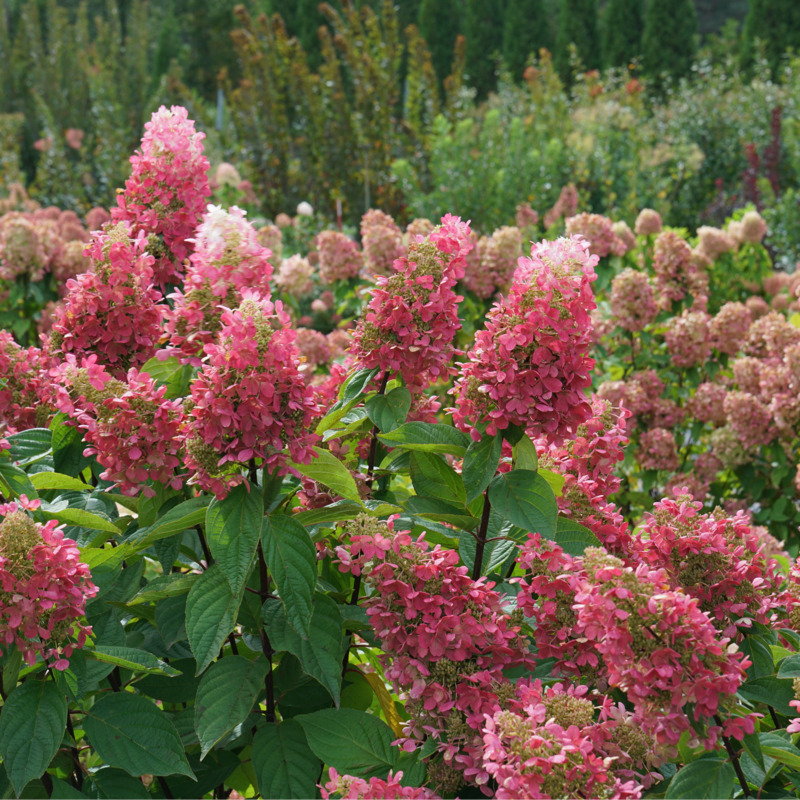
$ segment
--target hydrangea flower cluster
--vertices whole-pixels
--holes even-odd
[[[634,230],[637,236],[654,236],[660,234],[662,230],[662,220],[660,214],[652,209],[646,208],[641,210],[635,222]]]
[[[259,457],[273,473],[285,474],[288,470],[287,457],[298,463],[309,463],[317,437],[309,432],[310,423],[319,411],[312,387],[307,386],[300,369],[299,355],[294,343],[295,333],[289,326],[289,318],[280,306],[244,289],[242,303],[237,309],[223,312],[218,343],[205,345],[208,361],[191,385],[191,396],[185,403],[186,418],[181,436],[185,449],[185,464],[197,473],[190,479],[222,499],[232,487],[242,482],[241,465]]]
[[[638,460],[642,468],[669,471],[677,469],[679,465],[679,460],[675,438],[671,431],[663,428],[654,428],[641,434],[639,442]]]
[[[43,385],[47,383],[47,357],[36,347],[22,348],[16,343],[9,331],[1,330],[0,335],[0,421],[6,430],[13,432],[36,427],[47,422],[43,415],[44,409],[40,402]]]
[[[212,343],[220,328],[220,319],[224,308],[232,308],[239,304],[243,289],[252,289],[265,299],[270,296],[270,279],[274,270],[270,263],[271,251],[259,243],[256,231],[246,219],[246,212],[234,206],[227,210],[210,204],[193,241],[196,250],[190,257],[183,288],[170,295],[174,306],[167,319],[166,331],[170,336],[170,346],[180,351],[181,358],[199,367],[203,346]]]
[[[0,506],[0,581],[2,588],[0,603],[0,646],[16,645],[29,665],[33,666],[40,655],[45,659],[54,659],[52,667],[64,671],[69,665],[69,660],[75,647],[82,648],[91,629],[81,623],[87,601],[97,593],[89,567],[80,561],[80,554],[74,540],[64,538],[57,521],[52,520],[43,525],[35,522],[26,511],[39,508],[40,500],[29,501],[24,494],[18,503],[14,502]]]
[[[154,274],[156,284],[178,283],[182,276],[182,262],[191,252],[189,242],[205,210],[206,200],[211,194],[207,175],[210,165],[203,152],[204,133],[196,131],[185,107],[173,106],[170,110],[162,105],[146,125],[140,151],[131,156],[132,173],[111,212],[113,220],[129,222],[134,234],[145,233],[148,251],[154,258]]]
[[[622,241],[626,248],[626,251],[635,248],[637,243],[635,234],[633,232],[625,221],[621,220],[613,223],[612,228],[613,233]]]
[[[566,219],[566,235],[582,235],[589,243],[589,249],[591,253],[602,258],[610,255],[623,256],[627,250],[626,243],[614,233],[612,220],[602,215],[585,212]]]
[[[736,249],[737,243],[735,239],[727,232],[714,227],[704,226],[700,226],[697,231],[699,241],[698,245],[698,249],[712,261],[716,260],[719,256],[725,253]]]
[[[723,305],[709,323],[709,331],[713,347],[720,352],[730,355],[737,353],[742,347],[746,339],[752,320],[751,310],[741,302],[728,302]]]
[[[319,365],[325,364],[329,362],[331,357],[331,349],[325,335],[318,331],[306,328],[298,328],[296,331],[296,337],[295,344],[302,360],[313,368]]]
[[[429,235],[436,226],[428,218],[416,218],[407,225],[406,231],[409,237],[409,242],[416,241],[418,240],[414,237],[420,236],[425,237]]]
[[[741,226],[741,242],[760,243],[766,235],[768,227],[766,222],[758,211],[751,209],[744,214],[740,222]]]
[[[482,298],[488,298],[499,288],[506,287],[512,279],[522,252],[522,235],[519,228],[505,226],[493,232],[491,237],[482,236],[468,257],[464,278],[464,286]]]
[[[165,398],[167,386],[158,387],[149,375],[131,368],[125,382],[111,377],[92,355],[79,366],[73,355],[68,355],[65,361],[53,370],[55,396],[53,401],[58,410],[68,415],[83,432],[87,455],[95,455],[105,470],[100,477],[117,485],[123,494],[134,496],[141,492],[146,496],[154,496],[154,490],[145,483],[149,480],[179,490],[183,484],[182,476],[175,471],[180,469],[180,444],[178,438],[184,415],[181,399],[169,400]]]
[[[457,310],[461,298],[453,290],[457,282],[464,274],[465,257],[472,246],[469,225],[448,214],[424,240],[410,243],[407,256],[395,262],[396,274],[391,277],[379,276],[371,298],[355,330],[351,352],[359,368],[379,368],[381,372],[400,373],[411,392],[420,392],[432,381],[451,373],[450,361],[453,353],[452,341],[460,327]]]
[[[681,301],[688,293],[696,298],[707,293],[708,277],[703,268],[695,257],[688,243],[675,232],[669,230],[660,232],[655,242],[653,265],[656,287],[659,297],[659,305],[663,308],[669,308],[673,301]]]
[[[320,790],[323,800],[336,797],[342,800],[397,800],[404,798],[411,800],[438,800],[438,795],[426,788],[408,787],[401,785],[403,774],[402,770],[394,773],[390,770],[386,779],[373,777],[368,780],[350,775],[340,775],[334,768],[329,767],[329,779],[325,786],[320,786]]]
[[[566,219],[574,216],[576,212],[579,200],[578,191],[574,184],[570,183],[563,187],[555,204],[544,216],[544,225],[545,229],[549,229],[559,221],[562,217]]]
[[[515,217],[515,225],[521,230],[528,228],[535,228],[539,222],[539,213],[531,207],[529,203],[525,202],[517,205]]]
[[[698,386],[689,403],[689,408],[693,416],[700,421],[717,425],[725,424],[726,418],[724,407],[727,390],[723,385],[715,383],[705,382]]]
[[[654,320],[658,313],[658,307],[656,302],[653,288],[646,273],[626,267],[612,282],[610,302],[612,311],[618,325],[626,330],[633,332],[641,331]]]
[[[363,253],[366,271],[370,276],[385,275],[390,275],[395,261],[403,257],[404,251],[401,231],[392,218],[380,210],[370,209],[363,216],[361,222],[361,230]]]
[[[703,364],[709,356],[711,351],[711,341],[709,333],[709,327],[710,317],[704,311],[685,311],[679,316],[673,317],[667,324],[664,338],[674,366],[679,368],[683,368]]]
[[[81,359],[95,353],[100,361],[117,375],[124,375],[129,368],[139,366],[152,357],[162,332],[163,306],[158,305],[162,295],[152,286],[154,257],[146,253],[146,241],[142,233],[134,239],[128,222],[118,222],[95,235],[86,252],[93,261],[92,271],[67,282],[69,294],[53,326],[48,345],[49,354],[72,354]]]
[[[319,270],[320,280],[327,284],[349,280],[358,276],[363,267],[363,255],[357,244],[346,235],[338,231],[325,230],[318,234],[315,240],[316,249],[319,257]]]
[[[297,298],[301,298],[309,294],[313,289],[312,277],[316,271],[308,259],[296,254],[282,261],[278,273],[275,277],[275,283],[286,293]]]

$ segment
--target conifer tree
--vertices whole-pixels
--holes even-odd
[[[495,54],[502,52],[503,38],[503,0],[467,0],[465,18],[466,56],[466,69],[470,85],[476,89],[478,98],[483,98],[496,86],[495,71]]]
[[[596,69],[600,67],[600,43],[597,27],[597,9],[596,0],[561,0],[558,21],[558,27],[554,63],[564,83],[570,84],[572,79],[569,49],[571,43],[575,45],[582,63],[586,69]]]
[[[504,28],[503,51],[504,61],[516,80],[522,76],[527,60],[531,53],[537,54],[542,47],[552,50],[552,35],[545,7],[544,0],[507,0]]]
[[[439,81],[443,82],[450,73],[454,57],[454,50],[456,39],[460,32],[460,22],[461,16],[456,0],[422,0],[419,10],[418,19],[418,26],[431,54],[431,59]]]
[[[750,8],[744,24],[742,50],[742,58],[743,66],[748,67],[752,66],[756,53],[756,40],[760,40],[764,49],[764,53],[775,75],[779,67],[781,59],[790,47],[800,52],[800,4],[795,0],[750,0]]]
[[[696,50],[696,37],[698,30],[698,22],[693,0],[650,0],[645,15],[645,26],[642,45],[643,67],[646,73],[657,80],[666,72],[676,78],[684,77],[689,73]]]
[[[640,56],[642,51],[643,17],[642,0],[609,0],[605,13],[604,23],[603,52],[605,66],[614,67],[622,67],[626,65],[635,57]]]
[[[320,26],[324,25],[326,21],[319,11],[319,0],[296,0],[295,21],[296,35],[307,55],[309,67],[315,71],[322,62],[321,46],[318,33]]]

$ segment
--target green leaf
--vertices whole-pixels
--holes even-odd
[[[33,428],[5,436],[11,446],[10,453],[11,460],[21,467],[39,460],[50,452],[52,448],[52,431],[46,428]]]
[[[30,500],[38,498],[38,494],[28,475],[20,468],[8,462],[0,462],[0,477],[15,498],[24,495]]]
[[[347,403],[360,397],[378,373],[379,368],[361,369],[351,374],[345,381],[339,391],[339,398]]]
[[[364,512],[364,507],[349,500],[341,500],[323,508],[310,510],[301,512],[291,517],[307,528],[314,525],[353,519],[359,514]]]
[[[30,476],[31,482],[37,490],[48,490],[53,489],[62,490],[85,491],[91,491],[92,487],[80,480],[63,474],[52,472],[40,472]]]
[[[130,601],[129,605],[134,606],[141,603],[157,602],[165,598],[178,596],[189,592],[194,583],[200,576],[195,573],[168,573],[157,577],[144,586]]]
[[[85,784],[88,796],[99,798],[110,798],[122,800],[150,800],[152,796],[141,781],[131,776],[123,770],[109,767],[104,767],[91,773]]]
[[[259,793],[266,800],[278,800],[295,798],[302,799],[316,797],[316,781],[320,771],[321,764],[310,748],[303,727],[295,720],[289,719],[278,724],[268,723],[257,732],[252,745],[252,762],[257,777]]]
[[[727,759],[717,758],[701,758],[682,767],[672,779],[667,789],[666,796],[667,800],[676,800],[681,797],[693,800],[725,800],[733,795],[735,773],[733,768]]]
[[[81,432],[69,422],[67,415],[58,412],[54,417],[49,426],[52,433],[53,463],[56,472],[69,475],[77,478],[83,470],[91,461],[83,455],[85,448]]]
[[[800,678],[800,654],[796,654],[786,658],[781,663],[777,675],[778,678]]]
[[[389,726],[377,717],[357,710],[356,709],[325,709],[309,714],[299,716],[295,719],[302,725],[310,748],[322,762],[334,768],[341,774],[349,774],[365,778],[376,777],[385,777],[389,770],[394,768],[399,757],[399,750],[390,746],[395,737]]]
[[[234,487],[222,501],[213,499],[208,507],[206,518],[206,531],[208,543],[212,556],[230,584],[234,595],[241,593],[254,557],[261,533],[263,515],[263,505],[260,493],[247,482]]]
[[[66,726],[67,704],[65,697],[53,681],[30,679],[13,689],[4,703],[0,717],[0,753],[5,769],[18,797],[28,782],[42,775],[60,747]]]
[[[137,672],[143,672],[149,674],[164,674],[170,676],[175,676],[181,674],[151,653],[136,648],[98,645],[93,649],[87,648],[83,651],[88,659],[125,668]]]
[[[194,372],[191,366],[180,363],[177,357],[172,356],[162,361],[155,357],[147,361],[141,368],[140,372],[149,374],[158,386],[167,385],[166,398],[171,399],[187,395],[189,391],[189,385]]]
[[[354,478],[348,469],[331,453],[318,447],[313,447],[317,457],[312,459],[309,464],[298,464],[293,462],[294,468],[301,474],[329,488],[336,494],[346,499],[361,503],[360,496]]]
[[[52,785],[52,792],[50,796],[51,800],[78,800],[81,798],[89,798],[86,794],[76,789],[70,784],[65,782],[51,774],[50,778]]]
[[[787,717],[793,717],[796,712],[789,706],[789,702],[794,699],[794,695],[791,679],[781,679],[771,676],[767,676],[753,680],[749,680],[740,687],[739,694],[752,702],[759,702],[772,707],[777,711]]]
[[[135,778],[145,774],[162,775],[180,774],[194,777],[175,726],[167,716],[146,698],[125,691],[105,695],[88,710],[83,725],[85,731],[91,744],[105,763],[125,770]]]
[[[601,543],[589,529],[568,517],[558,516],[555,540],[563,549],[567,553],[573,556],[582,556],[586,547],[601,547]]]
[[[404,423],[411,405],[411,393],[404,387],[397,387],[387,394],[374,396],[366,402],[366,410],[370,420],[376,425],[381,432],[386,433],[393,431]]]
[[[539,469],[537,474],[541,477],[549,484],[556,497],[562,496],[563,488],[565,481],[565,477],[557,473],[549,470]]]
[[[299,521],[284,515],[277,515],[265,518],[262,530],[262,546],[269,570],[275,580],[279,596],[283,599],[288,622],[303,640],[308,638],[314,607],[314,593],[317,580],[316,548],[308,533]]]
[[[763,755],[776,760],[796,770],[800,769],[800,750],[789,741],[776,734],[767,733],[760,736],[760,744]]]
[[[513,451],[514,461],[514,468],[536,472],[538,469],[538,457],[535,445],[527,434],[524,434],[514,447]]]
[[[492,480],[488,489],[491,505],[509,521],[526,531],[539,533],[546,538],[553,540],[556,533],[556,524],[558,512],[556,499],[548,483],[537,473],[525,470],[515,470],[499,475]]]
[[[168,677],[164,675],[149,675],[137,681],[135,685],[138,692],[154,699],[176,704],[189,702],[194,700],[201,680],[195,673],[197,664],[193,658],[173,660],[170,666],[180,672],[174,677]]]
[[[338,608],[334,600],[317,592],[308,640],[303,639],[288,624],[284,603],[276,601],[268,601],[264,604],[262,614],[271,645],[277,652],[286,651],[292,653],[300,660],[304,672],[314,678],[328,690],[338,707],[340,699],[342,674],[342,665],[344,654],[342,647],[342,619]]]
[[[448,453],[459,457],[463,457],[471,440],[468,436],[452,426],[439,423],[408,422],[404,424],[395,430],[378,436],[380,441],[392,447],[399,447],[406,450],[429,452]]]
[[[422,496],[411,496],[404,504],[406,510],[411,513],[424,518],[439,522],[447,522],[465,530],[473,530],[479,523],[479,519],[471,515],[465,508],[453,505],[439,499]]]
[[[110,521],[98,515],[83,509],[69,507],[57,512],[53,512],[43,511],[44,516],[49,519],[55,519],[65,524],[77,526],[88,529],[101,531],[114,534],[119,534],[120,530]]]
[[[241,656],[228,656],[213,664],[204,675],[198,688],[195,704],[195,728],[202,747],[201,761],[215,744],[246,719],[253,707],[259,692],[264,686],[264,679],[271,666],[262,658],[252,662]]]
[[[492,436],[485,435],[477,442],[471,441],[465,455],[462,470],[463,483],[466,490],[466,502],[469,503],[483,493],[486,488],[496,474],[502,452],[502,435]]]
[[[417,495],[431,497],[463,505],[466,499],[466,493],[462,479],[448,463],[438,454],[421,451],[412,451],[410,459],[410,470],[412,482]]]
[[[211,500],[209,496],[201,496],[184,501],[168,511],[152,525],[137,531],[128,539],[128,543],[139,552],[148,548],[156,541],[174,535],[205,521],[207,507]]]
[[[239,605],[241,599],[233,594],[229,583],[217,565],[213,565],[200,576],[188,594],[186,609],[186,628],[190,647],[197,661],[197,675],[201,674],[212,660],[216,658],[223,642],[233,629]]]

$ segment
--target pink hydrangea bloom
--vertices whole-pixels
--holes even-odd
[[[18,276],[27,275],[30,282],[37,282],[42,279],[49,265],[49,260],[45,245],[40,235],[43,231],[39,225],[25,213],[12,211],[0,217],[0,279],[13,282]]]
[[[390,216],[377,209],[371,209],[362,216],[361,225],[362,245],[366,271],[370,276],[385,275],[390,275],[395,261],[403,257],[404,251],[401,231]]]
[[[327,363],[331,357],[331,351],[326,336],[318,331],[306,328],[297,328],[296,334],[295,344],[298,350],[301,360],[308,364],[312,369],[319,365]]]
[[[319,268],[320,280],[326,284],[357,277],[363,268],[363,256],[357,244],[344,234],[337,231],[323,231],[317,235],[315,242],[319,258]]]
[[[752,320],[752,314],[745,304],[737,302],[729,302],[724,304],[709,325],[709,331],[714,348],[723,353],[730,355],[737,353],[742,347],[746,339]]]
[[[756,448],[767,444],[774,438],[775,432],[772,422],[772,416],[767,406],[755,396],[747,392],[739,391],[732,391],[726,395],[723,406],[730,428],[736,433],[745,449]]]
[[[312,277],[316,271],[308,259],[296,254],[281,262],[278,273],[275,277],[275,283],[286,293],[297,298],[301,298],[309,294],[314,288]]]
[[[762,216],[756,210],[749,210],[743,216],[741,222],[741,237],[744,242],[759,243],[763,240],[767,232],[768,228],[766,223]]]
[[[17,431],[41,426],[45,421],[41,415],[42,409],[40,402],[43,385],[48,382],[46,374],[49,359],[36,347],[21,348],[8,331],[0,330],[0,423],[6,428]]]
[[[526,202],[517,205],[516,209],[515,220],[516,226],[522,230],[529,227],[536,227],[539,222],[539,213]]]
[[[684,311],[681,315],[670,319],[667,324],[664,336],[666,344],[672,358],[672,363],[675,367],[683,368],[701,365],[708,359],[711,349],[711,343],[709,331],[710,317],[703,311]]]
[[[478,241],[475,256],[467,259],[464,281],[465,287],[482,298],[488,298],[499,288],[505,287],[513,277],[519,259],[522,254],[522,235],[519,228],[504,226],[493,233],[491,237],[484,236]]]
[[[294,343],[295,334],[282,307],[245,290],[240,308],[223,313],[218,343],[204,346],[208,361],[191,385],[191,397],[181,437],[186,450],[185,465],[197,473],[191,480],[222,499],[231,488],[244,480],[239,469],[253,458],[260,458],[271,471],[288,472],[287,457],[298,463],[309,463],[317,437],[308,431],[318,411],[313,389],[307,385],[300,370],[299,355]]]
[[[689,403],[690,412],[697,420],[718,425],[724,424],[726,417],[724,409],[724,403],[727,392],[726,388],[720,384],[705,382],[698,386]]]
[[[178,438],[184,415],[181,399],[169,400],[165,398],[167,386],[158,387],[148,374],[130,370],[125,381],[114,379],[92,357],[79,366],[71,353],[63,363],[52,371],[56,389],[55,404],[59,410],[71,417],[82,432],[87,446],[86,455],[94,454],[105,470],[100,477],[117,485],[123,494],[134,496],[141,492],[152,497],[156,492],[145,482],[150,481],[163,484],[179,490],[183,484],[179,454],[181,445]]]
[[[591,253],[602,258],[611,255],[623,256],[627,250],[627,244],[614,233],[612,220],[602,215],[583,212],[579,215],[571,217],[566,220],[566,229],[567,235],[582,235],[589,243],[589,249]]]
[[[654,320],[658,313],[658,307],[655,301],[654,291],[646,274],[637,270],[627,268],[614,278],[612,284],[610,301],[616,324],[626,330],[636,332],[643,330],[646,326]]]
[[[621,220],[613,223],[612,228],[613,233],[622,241],[626,248],[626,251],[631,250],[637,246],[636,238],[633,232],[625,221]]]
[[[409,237],[409,242],[416,241],[418,240],[414,237],[420,236],[424,237],[428,236],[435,227],[434,223],[426,218],[416,218],[409,223],[406,229],[406,231]]]
[[[79,359],[96,353],[99,361],[119,376],[124,376],[130,367],[138,367],[152,357],[162,332],[162,320],[165,307],[159,304],[162,295],[152,286],[154,258],[145,252],[146,242],[143,235],[132,238],[129,223],[120,222],[95,235],[86,252],[93,260],[93,270],[67,282],[69,293],[53,327],[48,346],[51,354],[73,354]]]
[[[735,250],[737,246],[736,240],[722,229],[706,226],[700,226],[697,231],[699,240],[698,249],[712,261],[724,253]]]
[[[791,346],[800,343],[800,329],[789,323],[785,316],[776,311],[772,311],[754,321],[748,332],[745,348],[747,354],[759,358],[781,358],[786,350]]]
[[[4,595],[0,602],[0,647],[7,652],[12,644],[18,647],[29,666],[33,666],[38,656],[53,660],[52,666],[59,670],[65,670],[74,649],[83,647],[91,628],[82,624],[86,602],[97,593],[89,567],[80,561],[80,554],[74,540],[64,538],[57,521],[52,520],[43,525],[34,522],[25,509],[35,510],[39,505],[39,500],[29,501],[24,494],[18,503],[14,502],[0,506],[3,519],[0,525],[0,581]]]
[[[531,258],[521,258],[509,296],[496,303],[488,315],[485,328],[476,334],[475,343],[452,392],[456,397],[454,419],[457,426],[479,439],[478,426],[485,423],[489,436],[513,424],[553,437],[556,442],[573,432],[592,413],[583,391],[591,384],[590,371],[595,363],[588,355],[592,342],[590,312],[596,307],[590,283],[596,278],[594,269],[599,257],[588,254],[588,244],[579,238],[571,238],[533,245]]]
[[[439,226],[423,241],[410,243],[407,257],[395,261],[395,274],[390,278],[379,276],[371,298],[355,330],[351,351],[358,366],[365,369],[379,368],[381,372],[400,373],[409,389],[420,392],[429,382],[451,374],[450,362],[454,351],[451,343],[460,327],[458,304],[462,298],[453,291],[458,280],[463,277],[465,258],[471,247],[469,224],[447,214]]]
[[[745,304],[751,313],[753,320],[756,320],[766,315],[770,312],[770,306],[762,297],[756,296],[750,296],[745,302]]]
[[[544,225],[545,229],[549,229],[554,225],[562,218],[569,218],[575,215],[579,200],[578,191],[574,184],[570,183],[563,187],[555,204],[545,215],[544,220]]]
[[[669,308],[672,302],[682,300],[688,293],[696,298],[707,291],[708,278],[703,268],[695,258],[688,243],[673,231],[662,231],[655,240],[653,268],[655,273],[655,281],[661,307]]]
[[[220,328],[220,319],[224,308],[231,308],[239,305],[243,289],[255,290],[261,297],[269,298],[273,268],[270,263],[271,251],[259,243],[256,231],[246,219],[246,213],[234,205],[228,210],[210,204],[194,239],[186,240],[194,244],[195,252],[191,255],[183,288],[170,295],[174,306],[168,314],[166,331],[170,336],[170,346],[179,350],[182,359],[199,366],[203,347],[213,341]]]
[[[320,786],[321,795],[324,800],[335,797],[345,800],[395,800],[406,797],[410,800],[439,800],[439,796],[427,788],[405,787],[400,782],[403,776],[402,770],[394,773],[390,770],[386,779],[373,777],[367,780],[349,775],[341,775],[333,768],[329,766],[329,779],[325,786]]]
[[[117,196],[117,205],[111,212],[113,220],[129,222],[135,234],[144,233],[148,250],[155,258],[155,282],[159,285],[179,282],[182,276],[182,262],[191,252],[188,240],[193,234],[205,209],[206,199],[211,193],[207,175],[210,165],[203,153],[204,132],[196,132],[185,108],[175,105],[171,109],[161,106],[146,125],[140,151],[131,156],[132,173],[126,182],[124,191]]]
[[[677,469],[679,465],[677,446],[674,436],[670,431],[662,428],[655,428],[642,434],[640,438],[637,458],[642,468],[669,471]]]
[[[636,220],[634,228],[636,235],[647,236],[652,236],[661,233],[662,229],[662,220],[660,215],[656,210],[646,208],[641,210]]]
[[[283,236],[281,228],[276,225],[267,225],[258,229],[257,234],[258,243],[263,247],[271,251],[273,259],[277,261],[281,259],[283,247]]]

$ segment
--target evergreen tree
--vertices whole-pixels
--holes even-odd
[[[272,13],[279,14],[282,18],[286,27],[287,31],[290,36],[297,36],[296,13],[297,0],[272,0],[271,7]]]
[[[764,49],[764,54],[769,62],[774,74],[778,71],[782,57],[790,47],[800,52],[800,4],[795,0],[750,0],[750,8],[744,24],[742,55],[743,66],[750,67],[753,63],[756,53],[756,40],[760,40]]]
[[[626,65],[635,57],[640,56],[642,51],[643,17],[642,0],[609,0],[605,13],[604,23],[603,52],[605,65],[611,67],[622,67]]]
[[[596,0],[561,0],[554,63],[565,84],[570,84],[572,80],[569,49],[570,43],[575,45],[582,64],[587,69],[598,69],[600,65],[600,43],[597,26],[597,7]]]
[[[537,54],[542,47],[552,49],[552,36],[549,22],[543,0],[507,0],[503,45],[503,55],[507,66],[516,80],[520,78],[531,53]]]
[[[441,83],[450,73],[454,57],[454,50],[456,38],[460,32],[460,21],[461,17],[456,0],[422,0],[418,15],[418,24],[420,33],[427,43],[435,71]]]
[[[495,54],[501,52],[503,41],[503,0],[467,0],[465,20],[466,56],[466,71],[469,77],[470,85],[475,88],[479,99],[484,98],[495,86]]]
[[[296,34],[307,56],[309,67],[313,70],[318,69],[322,62],[321,44],[318,33],[320,27],[325,24],[326,20],[319,11],[319,0],[296,0],[295,20]]]
[[[693,0],[650,0],[645,14],[645,26],[642,45],[644,71],[656,80],[665,72],[679,79],[688,74],[696,51],[696,37],[698,30],[698,23]]]

